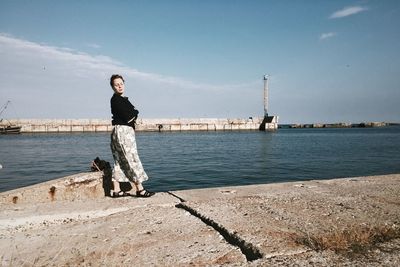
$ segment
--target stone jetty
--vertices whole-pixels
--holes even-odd
[[[221,131],[244,130],[258,130],[264,118],[254,117],[250,117],[246,119],[240,118],[235,118],[231,119],[227,118],[198,118],[162,119],[137,119],[136,131]],[[107,132],[112,130],[111,120],[93,119],[20,119],[18,120],[5,120],[0,123],[0,127],[10,125],[17,125],[22,127],[21,130],[22,133],[46,133],[69,132]],[[266,130],[276,130],[278,127],[278,119],[277,116],[275,121],[266,124]]]
[[[278,116],[271,116],[271,122],[265,123],[264,117],[235,118],[231,119],[227,118],[194,118],[162,119],[138,119],[136,127],[136,131],[224,131],[247,130],[259,130],[262,126],[268,131],[273,131],[279,128],[356,128],[372,127],[399,126],[399,123],[377,122],[345,123],[329,123],[299,124],[278,124]],[[110,132],[113,127],[110,120],[100,119],[13,119],[0,121],[0,128],[10,125],[16,125],[21,126],[21,133],[57,133],[80,132]]]
[[[133,197],[114,198],[104,197],[101,172],[78,174],[27,187],[0,193],[0,266],[400,266],[400,174],[283,183],[164,192],[160,192],[148,199]]]
[[[342,123],[325,123],[303,124],[281,124],[277,127],[280,128],[368,128],[377,127],[394,126],[398,126],[399,124],[398,123],[378,122],[372,122],[350,123],[346,123],[340,122]]]

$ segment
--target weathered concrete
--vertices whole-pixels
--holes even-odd
[[[138,131],[215,131],[220,130],[224,131],[239,130],[258,130],[260,125],[262,122],[262,118],[236,119],[203,118],[191,119],[186,119],[138,119],[136,129]],[[0,122],[0,126],[6,126],[10,124],[15,125],[22,126],[21,131],[23,133],[45,133],[68,132],[106,132],[112,130],[111,120],[89,119],[22,119],[18,120],[11,120]],[[276,130],[278,127],[278,120],[266,124],[267,130]]]
[[[145,266],[267,266],[271,265],[300,266],[400,266],[400,238],[396,238],[372,247],[365,252],[348,256],[343,253],[336,253],[332,250],[315,251],[297,240],[317,236],[328,237],[346,230],[350,232],[359,229],[370,229],[383,226],[398,231],[400,220],[400,174],[392,175],[247,186],[215,188],[159,193],[148,199],[132,197],[114,199],[102,197],[101,173],[84,173],[0,194],[0,239],[1,263],[5,266],[30,266],[34,265],[67,266],[130,266],[134,265]]]
[[[378,127],[382,127],[394,125],[399,125],[395,123],[383,122],[371,122],[351,123],[346,123],[340,122],[342,123],[328,123],[322,124],[324,123],[304,124],[282,124],[277,127],[280,128],[365,128]]]
[[[90,172],[88,173],[82,173],[75,175],[69,176],[35,185],[0,193],[0,207],[9,203],[20,204],[45,203],[57,201],[74,201],[94,199],[102,198],[104,195],[104,191],[102,185],[102,173],[98,172]]]

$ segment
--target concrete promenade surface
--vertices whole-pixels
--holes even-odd
[[[311,181],[161,192],[148,199],[132,197],[112,199],[103,196],[101,172],[93,173],[83,173],[11,191],[0,193],[0,266],[7,266],[312,266],[400,266],[400,174]],[[345,237],[370,241],[363,246],[352,243],[345,251],[339,248],[345,246]],[[366,235],[376,231],[392,233],[391,238],[385,238],[378,234],[373,237],[382,237],[369,240]]]

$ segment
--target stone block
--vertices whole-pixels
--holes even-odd
[[[171,124],[170,126],[170,130],[173,131],[181,131],[181,125],[179,124]]]
[[[208,131],[216,131],[216,124],[208,124]]]
[[[190,127],[191,130],[202,131],[207,131],[208,129],[208,124],[191,124]]]
[[[109,130],[109,126],[105,125],[99,125],[95,126],[95,131],[98,132],[107,132]]]
[[[46,125],[33,125],[31,126],[32,132],[47,132],[47,128]]]
[[[232,130],[232,125],[230,124],[224,124],[224,130],[228,131]]]
[[[182,124],[181,127],[181,131],[190,131],[191,129],[190,124]]]
[[[67,125],[62,125],[58,127],[58,131],[61,132],[71,132],[71,126]]]
[[[218,123],[214,125],[215,128],[213,129],[218,130],[224,130],[224,124],[222,123]]]
[[[157,131],[159,130],[158,125],[154,124],[145,124],[143,125],[139,125],[141,126],[136,129],[139,131],[141,130],[146,131]]]
[[[240,125],[241,124],[236,123],[232,123],[231,126],[231,130],[239,130],[240,128],[239,129]]]
[[[95,132],[96,129],[94,125],[83,125],[83,131],[86,132]]]
[[[74,132],[83,132],[84,130],[83,126],[79,125],[71,125],[71,131]]]

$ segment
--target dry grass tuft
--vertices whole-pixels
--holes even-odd
[[[400,238],[400,227],[395,225],[391,226],[385,226],[377,226],[373,227],[367,226],[353,226],[347,229],[341,230],[336,229],[324,235],[311,235],[308,233],[303,233],[302,235],[298,235],[294,237],[296,243],[299,244],[304,245],[316,251],[331,250],[337,253],[352,255],[350,254],[365,254],[372,248],[376,247],[380,243],[388,241],[393,239]]]

